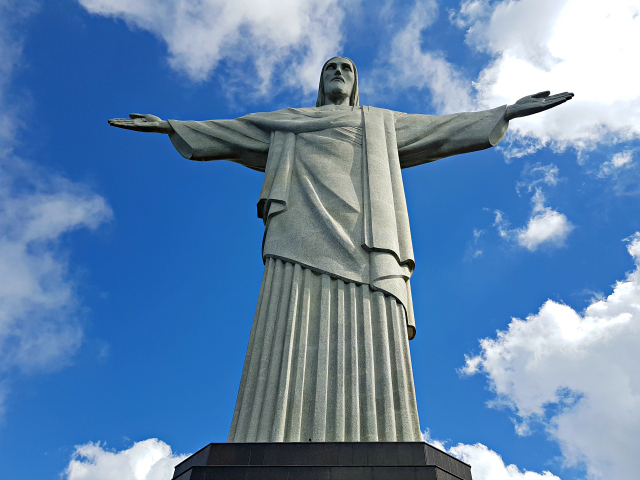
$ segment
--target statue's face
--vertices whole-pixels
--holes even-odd
[[[337,57],[330,60],[323,72],[324,93],[328,96],[344,96],[349,97],[353,89],[355,76],[351,62],[343,57]]]

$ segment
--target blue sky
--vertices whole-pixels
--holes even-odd
[[[110,128],[106,120],[135,112],[175,119],[217,119],[314,104],[320,65],[337,52],[355,60],[360,74],[361,103],[412,113],[440,114],[495,107],[541,90],[574,91],[576,99],[554,110],[511,122],[510,131],[499,147],[403,171],[417,266],[412,283],[418,335],[411,345],[419,414],[425,437],[472,464],[474,480],[531,479],[634,478],[640,466],[640,281],[640,85],[637,81],[640,43],[640,1],[583,0],[361,2],[332,0],[245,1],[0,0],[0,462],[3,479],[92,479],[157,480],[167,477],[180,456],[227,437],[262,273],[260,250],[263,225],[254,213],[263,175],[229,162],[192,163],[180,157],[166,137]]]

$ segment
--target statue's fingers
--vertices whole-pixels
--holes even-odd
[[[550,95],[550,91],[542,91],[535,94],[531,95],[532,98],[544,98],[549,96]]]
[[[112,119],[107,122],[112,126],[113,126],[121,128],[132,128],[134,125],[134,121],[130,119]]]
[[[548,102],[553,102],[557,100],[561,100],[565,101],[569,100],[573,98],[574,94],[570,92],[562,92],[564,93],[557,94],[550,96],[545,99],[545,103]]]
[[[549,96],[544,99],[545,102],[551,102],[557,100],[557,99],[566,98],[566,95],[563,93],[559,94],[557,94]]]
[[[143,114],[134,113],[130,113],[129,116],[132,119],[141,118],[145,118],[145,115]]]

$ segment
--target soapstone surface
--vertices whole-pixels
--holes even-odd
[[[130,119],[110,119],[110,125],[139,131],[166,133],[181,156],[196,161],[229,160],[264,173],[264,183],[258,196],[257,213],[265,225],[262,253],[265,269],[228,442],[367,441],[419,441],[420,435],[408,341],[416,335],[410,281],[415,265],[401,170],[451,156],[493,147],[504,137],[510,120],[552,108],[573,98],[572,92],[552,95],[547,91],[524,97],[513,104],[482,111],[441,116],[409,114],[360,105],[356,64],[343,56],[327,60],[321,71],[316,107],[250,114],[233,120],[186,121],[163,120],[153,115],[130,114]]]

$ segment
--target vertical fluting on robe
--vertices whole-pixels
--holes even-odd
[[[267,258],[260,295],[252,328],[236,406],[228,442],[368,441],[417,441],[421,439],[406,328],[405,309],[394,297],[370,289],[368,285],[359,285],[332,278],[326,274],[318,274],[297,264]]]

